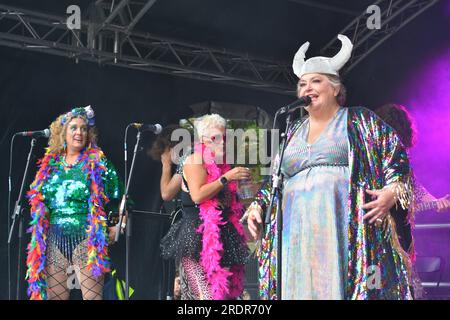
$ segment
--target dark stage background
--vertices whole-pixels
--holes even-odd
[[[0,299],[7,299],[7,202],[9,142],[13,132],[44,129],[60,114],[75,106],[93,105],[96,115],[96,124],[100,133],[99,144],[123,176],[123,137],[126,124],[133,122],[159,123],[164,126],[190,115],[189,105],[210,100],[258,106],[273,114],[276,109],[292,101],[294,97],[220,84],[148,73],[81,61],[77,64],[70,59],[0,46],[0,227]],[[307,40],[312,43],[307,57],[318,55],[317,50],[336,35],[338,31],[350,21],[350,17],[303,6],[286,0],[268,1],[241,1],[231,4],[227,1],[172,1],[157,2],[136,28],[138,29],[233,49],[265,57],[273,57],[289,62],[300,45]],[[406,104],[404,85],[414,75],[413,71],[431,55],[448,49],[450,45],[449,0],[444,0],[421,15],[380,46],[344,78],[348,91],[348,105],[362,105],[372,108],[389,101]],[[137,215],[134,220],[131,250],[131,285],[136,291],[134,299],[159,299],[162,268],[158,245],[159,240],[167,227],[167,222],[151,216]],[[160,164],[150,160],[143,151],[137,158],[135,179],[130,193],[139,210],[158,211],[161,204],[159,193]],[[30,138],[17,138],[13,155],[13,202],[17,196],[29,146]],[[0,1],[5,4],[62,14],[68,4],[80,4],[82,11],[88,1],[38,1],[43,5],[30,1]],[[445,180],[444,187],[434,191],[438,197],[450,192],[450,176],[448,171],[435,179]],[[16,244],[13,245],[12,254],[13,286],[16,278]],[[39,158],[43,155],[46,139],[39,139],[35,154]],[[151,142],[152,135],[147,132],[142,140],[145,147]],[[135,134],[132,130],[128,144],[130,152],[134,144]],[[335,1],[334,4],[344,4],[350,8],[348,1]],[[117,248],[118,256],[123,255],[122,248]],[[449,241],[448,231],[442,239]],[[25,281],[21,298],[25,298]],[[441,221],[450,221],[448,214]],[[450,250],[447,243],[447,258]],[[447,269],[447,283],[450,276]],[[439,107],[449,108],[449,104]],[[365,8],[360,2],[359,8]]]

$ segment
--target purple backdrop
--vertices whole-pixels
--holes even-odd
[[[448,45],[437,52],[427,57],[421,65],[411,66],[410,80],[406,81],[398,93],[401,98],[399,102],[405,105],[411,112],[416,122],[418,136],[416,145],[411,151],[411,160],[417,178],[432,194],[438,198],[450,193],[450,46]],[[441,257],[444,262],[442,277],[443,284],[438,291],[428,288],[429,298],[442,297],[448,298],[450,294],[450,228],[440,229],[436,228],[426,229],[416,229],[414,233],[416,253],[420,257],[428,256]],[[416,225],[427,223],[450,224],[450,212],[438,214],[434,210],[416,214]],[[423,281],[433,283],[439,278],[439,272],[420,275]],[[447,11],[450,17],[450,1]]]
[[[411,151],[411,160],[418,180],[433,194],[438,198],[450,193],[450,45],[438,53],[429,57],[421,66],[413,67],[410,79],[400,91],[404,99],[402,103],[410,110],[416,121],[418,135],[417,144]]]

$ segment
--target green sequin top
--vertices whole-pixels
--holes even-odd
[[[44,197],[44,202],[48,210],[51,225],[56,225],[61,228],[64,234],[78,234],[85,231],[87,224],[87,219],[89,211],[90,181],[83,170],[81,161],[71,168],[64,168],[63,164],[59,162],[57,170],[54,171],[42,188],[42,193]],[[110,201],[104,208],[107,213],[110,211],[117,212],[120,199],[122,192],[122,186],[119,181],[118,175],[112,163],[104,158],[104,163],[107,170],[102,175],[105,192]]]

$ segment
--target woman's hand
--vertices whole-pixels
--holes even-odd
[[[450,209],[450,201],[449,197],[450,197],[447,193],[447,195],[439,199],[437,199],[437,212],[444,212]]]
[[[110,246],[111,244],[115,243],[116,231],[116,226],[112,226],[114,227],[109,227],[109,235],[108,233],[109,241]]]
[[[172,149],[168,148],[161,154],[161,161],[164,167],[165,166],[171,167],[172,163],[171,154],[171,150]]]
[[[236,167],[226,172],[223,176],[229,181],[250,179],[250,170],[249,168],[241,167]]]
[[[262,234],[261,230],[262,228],[262,209],[258,204],[253,203],[249,207],[246,212],[248,216],[247,220],[248,226],[250,233],[255,240],[257,240],[261,238]]]
[[[387,187],[377,190],[366,190],[366,192],[372,196],[373,201],[368,202],[363,205],[363,209],[367,210],[372,209],[365,214],[363,218],[366,222],[368,219],[370,224],[376,223],[381,224],[391,208],[393,207],[396,201],[395,187]]]

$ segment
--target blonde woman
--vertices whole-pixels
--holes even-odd
[[[31,240],[28,246],[27,269],[28,293],[31,299],[68,300],[71,287],[78,282],[81,288],[83,299],[94,300],[102,299],[103,283],[103,274],[109,270],[108,243],[114,239],[115,228],[108,229],[107,222],[108,207],[121,197],[117,173],[102,151],[96,144],[97,139],[94,116],[94,112],[90,106],[85,108],[76,108],[58,117],[50,126],[51,133],[47,152],[39,162],[39,169],[28,193],[28,197],[31,208],[31,220],[30,224]],[[77,282],[69,281],[67,271],[75,271]]]
[[[242,294],[244,281],[244,267],[247,256],[247,249],[243,227],[239,221],[242,215],[242,207],[236,198],[236,181],[249,178],[250,174],[248,168],[238,167],[231,169],[229,165],[224,163],[225,155],[225,134],[226,120],[216,114],[211,114],[198,119],[194,124],[199,137],[199,142],[194,145],[193,152],[187,155],[181,163],[179,170],[182,180],[181,200],[183,208],[183,218],[174,225],[162,241],[162,252],[164,258],[175,258],[178,266],[181,284],[181,299],[212,300],[236,299]]]

